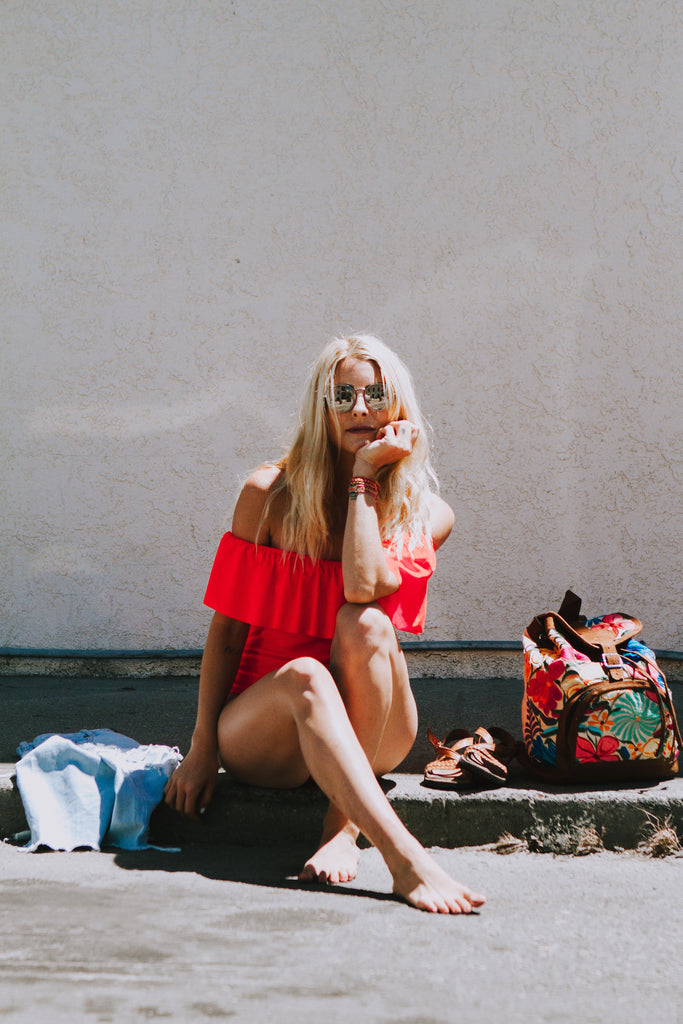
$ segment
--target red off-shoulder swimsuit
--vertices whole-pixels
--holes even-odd
[[[228,532],[221,539],[207,586],[204,604],[221,614],[249,624],[250,629],[231,694],[240,693],[268,673],[274,671],[295,657],[310,656],[328,665],[338,609],[345,603],[341,561],[317,560],[245,541]],[[428,581],[434,571],[436,560],[432,542],[426,538],[412,539],[404,538],[399,547],[395,538],[384,543],[388,566],[402,581],[396,592],[378,601],[397,629],[414,633],[422,633],[426,615]]]

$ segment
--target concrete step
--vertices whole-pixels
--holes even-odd
[[[422,784],[422,770],[432,751],[425,735],[428,726],[439,736],[454,727],[501,726],[521,738],[520,709],[522,685],[519,679],[438,679],[413,679],[420,719],[419,736],[408,758],[383,781],[390,802],[414,834],[427,846],[457,847],[495,843],[505,832],[527,842],[532,849],[567,853],[576,852],[593,831],[608,849],[637,847],[652,824],[669,822],[683,838],[683,779],[610,787],[564,787],[540,784],[513,764],[508,787],[458,792],[429,789]],[[3,717],[0,726],[0,834],[6,837],[27,828],[22,806],[13,779],[17,743],[47,732],[66,732],[107,727],[146,743],[161,743],[187,750],[193,724],[196,692],[196,678],[110,679],[67,679],[41,676],[1,678]],[[152,817],[151,836],[159,845],[217,842],[253,844],[303,840],[312,844],[318,839],[326,799],[313,784],[294,790],[270,790],[243,786],[221,772],[213,802],[199,824],[183,820],[162,805]],[[683,685],[671,684],[681,720]]]

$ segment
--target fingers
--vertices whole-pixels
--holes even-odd
[[[379,467],[399,461],[411,454],[419,432],[418,428],[408,421],[394,421],[379,429],[375,440],[369,443],[363,451],[363,457],[372,461]]]
[[[164,789],[164,800],[173,809],[184,816],[196,821],[200,820],[200,814],[210,803],[215,785],[215,780],[206,783],[202,786],[186,782],[175,772]]]
[[[198,806],[199,814],[203,813],[211,801],[212,799],[215,786],[215,779],[208,783],[207,783],[202,792],[198,801]]]
[[[384,439],[403,449],[408,453],[412,450],[419,432],[418,428],[413,424],[408,421],[392,421],[378,432],[377,439]]]
[[[185,809],[187,798],[184,788],[180,784],[177,771],[171,778],[164,789],[164,800],[168,806],[180,813],[185,813]]]
[[[398,435],[406,434],[413,439],[417,437],[419,430],[417,426],[411,422],[406,420],[402,420],[400,421],[393,421],[392,424]]]

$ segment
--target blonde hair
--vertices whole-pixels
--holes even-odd
[[[373,362],[378,368],[389,397],[389,415],[392,420],[406,419],[419,429],[412,453],[403,459],[382,469],[378,475],[380,490],[377,507],[382,539],[403,534],[430,534],[429,493],[438,489],[438,482],[431,465],[427,434],[429,427],[419,409],[410,373],[398,356],[381,340],[371,335],[355,335],[334,339],[327,344],[313,364],[300,408],[298,431],[288,452],[277,464],[282,471],[267,505],[279,494],[286,491],[289,501],[283,524],[283,548],[318,559],[330,541],[335,474],[339,453],[333,434],[334,420],[328,413],[326,398],[331,392],[337,366],[345,357]]]

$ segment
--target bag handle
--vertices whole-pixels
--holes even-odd
[[[587,620],[585,616],[581,616],[580,611],[582,602],[581,598],[568,589],[565,594],[560,607],[558,611],[558,615],[568,622],[579,624],[584,624]]]

